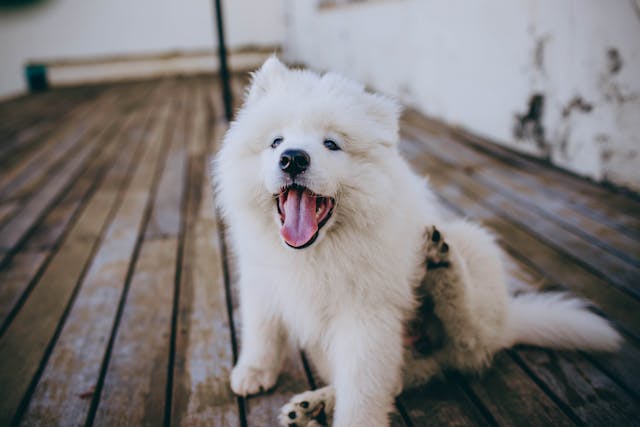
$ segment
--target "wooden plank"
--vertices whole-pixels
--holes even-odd
[[[576,264],[563,253],[541,241],[520,227],[503,218],[484,204],[483,199],[467,194],[445,168],[428,155],[413,153],[411,163],[421,172],[430,174],[430,181],[441,197],[461,210],[464,214],[482,222],[500,235],[509,237],[503,240],[503,246],[521,258],[525,258],[539,270],[545,272],[552,281],[560,283],[580,295],[594,302],[621,325],[634,334],[640,333],[640,306],[637,301],[621,291],[611,286],[600,277]]]
[[[84,143],[84,139],[91,130],[105,126],[104,116],[108,116],[117,100],[116,90],[107,93],[89,105],[85,105],[75,113],[41,144],[40,149],[16,165],[10,171],[3,173],[0,179],[0,200],[4,200],[21,197],[31,192],[36,185],[49,173],[52,167],[64,160],[70,158],[69,154],[77,147]]]
[[[0,425],[9,425],[16,412],[29,385],[39,366],[40,361],[45,353],[70,296],[96,241],[99,237],[117,192],[99,193],[83,213],[60,250],[56,255],[44,273],[37,287],[0,340],[0,360],[4,360],[0,367],[0,382],[4,385],[0,390]]]
[[[542,217],[529,208],[511,200],[494,190],[483,185],[479,181],[464,174],[459,167],[452,165],[446,165],[433,161],[437,158],[432,151],[428,152],[435,157],[431,161],[430,169],[433,174],[441,174],[448,179],[453,180],[468,192],[483,200],[484,203],[510,221],[534,232],[543,240],[548,242],[576,259],[587,269],[592,270],[602,277],[606,277],[609,282],[640,299],[640,290],[635,285],[640,279],[640,268],[608,252],[586,240],[581,236],[571,233],[554,222]]]
[[[217,220],[213,203],[213,196],[206,165],[206,159],[209,152],[205,139],[207,120],[200,99],[193,117],[193,132],[189,146],[189,182],[184,250],[182,265],[177,319],[171,418],[171,426],[238,426],[241,421],[237,401],[229,386],[229,377],[233,362],[230,322],[227,314],[224,273]],[[218,123],[212,139],[217,141],[221,138],[224,128]]]
[[[15,216],[0,229],[0,260],[16,248],[21,242],[29,231],[41,218],[46,211],[66,187],[76,179],[92,156],[98,154],[103,147],[98,145],[99,135],[106,131],[108,127],[97,126],[87,137],[86,143],[79,147],[66,163],[64,167],[58,170],[48,177],[47,182],[31,195],[29,199],[19,210],[20,214]],[[5,261],[0,261],[1,265]]]
[[[27,284],[31,282],[37,273],[39,269],[33,266],[40,266],[44,261],[48,254],[43,251],[29,251],[18,255],[12,258],[6,266],[0,270],[0,325],[4,324],[7,317],[26,288]]]
[[[485,426],[490,425],[485,417],[469,398],[459,384],[459,378],[450,377],[446,379],[434,379],[425,386],[404,391],[398,399],[411,421],[411,425],[416,427],[437,425],[458,426]]]
[[[28,202],[20,209],[20,215],[15,216],[0,229],[0,253],[8,253],[16,248],[25,235],[34,224],[39,220],[43,213],[55,199],[82,169],[86,162],[94,152],[96,147],[94,139],[82,147],[77,151],[76,155],[70,158],[67,167],[58,171],[39,191],[35,192]]]
[[[11,201],[0,204],[0,227],[10,218],[15,214],[20,205],[17,201]]]
[[[518,349],[517,358],[550,390],[561,399],[567,410],[571,411],[584,425],[631,425],[636,420],[640,419],[640,407],[637,401],[628,394],[605,374],[596,368],[583,356],[566,352],[558,353],[540,349]]]
[[[25,425],[36,425],[44,420],[55,420],[56,425],[74,425],[87,417],[91,401],[102,367],[103,360],[135,250],[151,198],[151,191],[165,145],[164,132],[169,122],[171,96],[167,94],[158,114],[154,117],[153,124],[141,142],[144,150],[139,163],[135,165],[132,178],[93,258],[43,372],[23,421]]]
[[[498,425],[517,425],[546,426],[573,425],[572,420],[566,416],[544,391],[537,386],[531,379],[506,353],[502,352],[495,357],[490,369],[477,378],[469,380],[469,387],[490,413]]]
[[[185,180],[186,145],[185,138],[186,100],[192,97],[185,94],[178,100],[177,111],[178,119],[174,126],[166,159],[153,201],[153,205],[131,283],[127,295],[127,299],[118,328],[102,389],[98,406],[93,425],[102,426],[163,425],[165,416],[165,402],[167,395],[168,369],[173,310],[173,303],[178,251],[178,239],[181,227],[182,198]]]
[[[0,389],[0,425],[8,425],[14,417],[34,377],[40,368],[40,362],[47,353],[52,339],[56,333],[58,323],[63,316],[77,283],[90,259],[113,209],[117,204],[122,185],[126,182],[137,144],[133,138],[130,142],[131,151],[124,150],[118,161],[85,208],[69,233],[61,247],[46,268],[33,291],[0,340],[0,383],[4,384]],[[135,120],[137,116],[131,115],[131,121]]]
[[[482,173],[492,172],[501,176],[503,181],[509,180],[527,188],[535,189],[539,196],[552,200],[562,200],[576,218],[587,217],[603,224],[610,228],[632,236],[636,239],[640,239],[640,218],[636,215],[638,202],[628,196],[604,189],[600,186],[579,178],[571,176],[566,173],[527,159],[499,146],[474,137],[466,141],[456,130],[440,129],[434,133],[423,125],[422,120],[416,121],[411,120],[411,124],[430,134],[442,139],[438,147],[444,150],[444,156],[448,156],[453,152],[460,152],[458,165],[465,168],[471,173],[476,172],[476,166],[483,165],[492,167],[480,168]]]
[[[60,249],[49,263],[32,295],[0,340],[0,360],[4,360],[0,367],[0,382],[8,387],[0,388],[1,401],[0,408],[0,425],[7,425],[16,412],[47,348],[60,318],[74,289],[75,285],[92,253],[92,249],[102,233],[103,228],[116,201],[122,183],[126,178],[133,153],[124,149],[120,164],[115,166],[84,210]]]
[[[0,165],[7,169],[11,169],[23,159],[32,155],[32,153],[41,147],[46,136],[54,131],[59,125],[59,121],[52,117],[47,117],[40,121],[33,122],[28,126],[10,130],[6,132],[0,132],[0,140],[9,142],[4,150],[4,154],[0,160]]]
[[[100,90],[86,88],[55,90],[42,94],[25,96],[26,105],[14,105],[0,114],[2,118],[1,122],[0,138],[3,142],[0,146],[0,165],[2,170],[9,170],[24,159],[28,157],[44,143],[47,134],[55,130],[60,123],[68,119],[83,105],[99,95]],[[5,106],[12,105],[12,100],[1,104]]]
[[[14,159],[21,156],[21,151],[29,151],[33,146],[37,146],[41,142],[38,137],[54,127],[53,120],[62,114],[65,109],[62,105],[68,105],[73,98],[69,93],[58,92],[55,97],[50,93],[31,94],[31,96],[25,96],[20,99],[6,101],[0,104],[3,108],[0,111],[2,119],[0,126],[0,139],[3,143],[0,147],[0,164],[4,167],[10,166]]]
[[[0,103],[0,115],[3,119],[0,125],[0,130],[2,136],[10,136],[24,128],[25,123],[34,122],[39,119],[47,118],[59,110],[61,105],[65,105],[77,98],[79,88],[74,88],[71,90],[66,89],[27,94],[11,99],[6,100]]]
[[[101,153],[92,156],[86,168],[72,184],[58,203],[35,228],[23,245],[24,249],[51,250],[72,219],[74,214],[91,191],[97,187],[96,183],[100,180],[121,150],[125,149],[126,138],[118,138],[117,134],[126,123],[127,117],[132,112],[128,111],[132,105],[138,105],[143,97],[135,95],[128,99],[120,99],[118,104],[113,106],[109,111],[105,111],[111,118],[105,131],[95,136],[97,146],[102,149]],[[149,95],[148,91],[139,87],[142,96]]]
[[[482,181],[498,191],[502,191],[517,203],[524,206],[532,206],[544,215],[556,222],[573,233],[581,235],[590,242],[625,260],[638,265],[640,256],[640,240],[632,234],[614,228],[601,221],[584,214],[579,210],[571,207],[566,201],[558,197],[550,197],[541,191],[522,184],[519,180],[515,179],[508,180],[504,170],[488,167],[475,172],[471,172],[471,176],[475,177],[482,176]]]
[[[71,221],[80,210],[101,181],[116,155],[122,150],[127,149],[122,145],[126,142],[125,138],[120,139],[114,138],[117,127],[123,123],[117,123],[101,135],[96,143],[102,150],[100,155],[92,156],[86,169],[81,175],[71,186],[62,199],[35,228],[19,251],[13,256],[31,260],[30,264],[23,262],[15,263],[10,261],[0,268],[0,277],[10,277],[9,281],[11,285],[2,288],[2,296],[0,304],[0,326],[4,323],[9,312],[17,309],[17,305],[32,281],[46,264],[53,254],[54,246],[59,243],[64,234],[71,226]]]
[[[166,237],[145,241],[142,245],[115,343],[94,421],[93,426],[122,426],[163,425],[165,414],[165,403],[167,384],[167,369],[168,363],[177,249],[177,238]],[[83,412],[73,411],[74,416],[83,415]]]
[[[548,220],[553,221],[575,234],[580,235],[592,244],[596,245],[617,256],[636,265],[640,265],[640,240],[625,232],[620,231],[583,213],[580,209],[572,208],[564,198],[551,196],[530,179],[521,179],[522,172],[512,170],[502,162],[482,154],[448,136],[426,134],[411,126],[404,126],[403,132],[420,142],[430,153],[449,165],[460,165],[460,157],[469,166],[460,168],[465,174],[489,188],[506,196],[517,206],[523,206]],[[557,183],[554,188],[560,187]]]
[[[640,202],[627,196],[588,182],[582,179],[571,176],[567,173],[542,164],[538,161],[530,160],[507,149],[457,129],[446,128],[410,111],[405,116],[403,123],[409,123],[429,133],[435,132],[441,135],[452,136],[453,147],[463,155],[469,151],[464,149],[463,144],[479,153],[486,159],[493,161],[499,160],[499,169],[504,169],[509,175],[510,179],[519,180],[532,188],[536,188],[553,198],[558,198],[565,201],[571,208],[591,217],[623,232],[631,232],[635,238],[640,238],[640,219],[637,214],[640,208]]]
[[[154,204],[145,233],[145,239],[149,239],[165,237],[177,237],[181,227],[182,219],[182,213],[180,209],[184,195],[183,186],[186,179],[187,143],[188,134],[187,119],[192,112],[191,105],[195,96],[193,88],[189,86],[188,91],[183,91],[182,96],[176,100],[177,119],[172,128],[166,163],[160,176],[157,193],[154,200]]]
[[[590,354],[585,356],[592,361],[604,372],[605,372],[637,399],[640,398],[640,365],[638,362],[640,359],[640,346],[636,340],[628,338],[623,342],[622,348],[616,354]]]
[[[32,155],[26,156],[18,161],[13,169],[4,174],[4,184],[0,191],[2,200],[24,202],[25,199],[46,182],[48,176],[54,175],[56,171],[61,168],[77,149],[86,143],[82,140],[87,137],[87,133],[100,122],[96,120],[83,119],[74,125],[70,123],[65,126],[61,126],[49,136]],[[102,126],[108,124],[101,121]]]

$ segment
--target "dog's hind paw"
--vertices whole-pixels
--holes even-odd
[[[450,266],[450,249],[448,244],[445,240],[443,233],[434,226],[428,228],[425,236],[427,241],[426,246],[426,262],[428,270]]]
[[[281,426],[286,427],[310,427],[331,426],[335,401],[334,391],[331,385],[320,389],[309,391],[296,395],[286,404],[282,407],[278,419]]]

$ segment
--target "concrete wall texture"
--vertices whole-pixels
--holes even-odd
[[[514,149],[548,159],[554,164],[599,181],[605,180],[640,192],[640,6],[633,0],[606,1],[598,0],[493,0],[489,2],[408,0],[367,1],[319,9],[316,0],[286,0],[287,26],[285,57],[319,69],[331,69],[358,79],[411,105],[431,116],[462,127]]]

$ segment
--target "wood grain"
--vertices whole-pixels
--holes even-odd
[[[198,99],[191,126],[194,132],[189,145],[189,180],[184,248],[182,263],[176,331],[175,360],[172,396],[171,426],[239,426],[240,414],[236,398],[231,391],[228,380],[233,362],[231,342],[230,320],[227,314],[223,262],[217,220],[213,203],[213,196],[206,165],[209,146],[206,142],[207,117],[205,113],[203,99]],[[218,141],[225,129],[217,124],[211,139]]]
[[[114,111],[114,105],[118,99],[119,91],[113,90],[105,93],[98,99],[89,105],[83,105],[69,117],[68,121],[64,124],[44,141],[36,152],[29,156],[10,170],[0,176],[0,200],[4,200],[23,196],[32,192],[34,186],[42,180],[53,166],[70,157],[69,153],[83,142],[89,132],[100,127],[105,127],[103,116],[109,117]]]
[[[464,168],[454,167],[450,164],[439,161],[444,150],[439,150],[436,157],[435,150],[428,152],[432,158],[429,168],[431,173],[449,179],[455,179],[457,184],[467,192],[483,200],[485,205],[491,206],[493,210],[511,222],[535,233],[542,240],[547,242],[572,257],[576,263],[581,263],[583,267],[594,272],[602,277],[607,277],[610,283],[636,297],[640,297],[640,292],[634,284],[640,279],[640,269],[627,259],[623,259],[593,243],[597,239],[594,235],[590,241],[583,236],[572,232],[548,217],[535,212],[536,208],[509,198],[494,189],[483,184],[478,178],[469,176],[464,172]],[[640,252],[640,243],[636,243],[637,252]]]
[[[422,387],[404,391],[398,399],[409,417],[413,426],[417,427],[439,425],[462,426],[485,426],[490,425],[478,408],[473,403],[459,384],[459,378],[448,378],[446,379],[434,379],[429,384]]]
[[[233,395],[228,384],[241,325],[237,316],[235,264],[225,249],[209,183],[208,160],[226,130],[217,79],[201,77],[62,89],[0,103],[0,244],[0,394],[0,425],[190,425],[253,426],[273,425],[282,402],[320,380],[312,373],[307,377],[300,355],[294,350],[274,391],[244,400]],[[399,411],[391,414],[391,426],[452,425],[635,425],[640,395],[640,295],[634,283],[640,274],[640,200],[581,180],[456,129],[450,129],[409,111],[402,120],[402,152],[422,174],[428,174],[440,199],[453,213],[482,221],[496,232],[505,251],[510,286],[516,289],[569,290],[597,304],[596,310],[613,321],[627,339],[619,353],[609,355],[559,352],[521,346],[499,354],[492,368],[480,377],[451,374],[418,389],[405,391],[397,400]],[[247,81],[246,74],[233,76],[236,109]]]
[[[162,170],[140,251],[128,291],[121,321],[119,322],[93,425],[106,426],[162,425],[164,421],[173,308],[174,291],[178,258],[178,241],[181,223],[182,195],[186,178],[184,165],[186,160],[185,119],[188,111],[184,104],[187,93],[183,90],[176,102],[177,114],[170,137],[170,143]]]
[[[126,139],[113,138],[120,127],[127,118],[115,113],[116,121],[108,130],[100,134],[95,144],[99,147],[99,155],[92,156],[87,166],[79,178],[72,183],[69,188],[64,190],[61,198],[35,227],[18,250],[12,254],[12,258],[31,259],[29,263],[20,262],[16,263],[10,260],[0,267],[0,276],[10,277],[11,286],[6,286],[1,288],[2,297],[0,301],[1,306],[0,325],[4,323],[6,316],[9,312],[18,308],[17,304],[28,290],[33,278],[38,275],[54,253],[55,246],[59,244],[64,235],[72,225],[73,220],[102,180],[107,170],[111,165],[117,153],[125,149],[124,145]],[[134,104],[141,100],[137,94],[121,104],[124,108],[129,103]],[[142,89],[140,95],[148,93]]]
[[[136,225],[136,208],[147,200],[142,194],[154,163],[154,149],[148,136],[143,142],[141,131],[134,126],[141,117],[132,114],[129,131],[119,136],[128,138],[130,150],[123,151],[118,163],[92,198],[63,245],[49,265],[40,282],[12,323],[0,345],[6,340],[22,352],[28,354],[28,363],[19,363],[33,371],[43,356],[42,350],[36,350],[35,344],[21,342],[19,334],[26,328],[39,327],[32,336],[43,348],[50,340],[88,261],[92,260],[82,282],[83,299],[75,301],[48,361],[23,422],[27,425],[46,424],[52,420],[59,425],[77,425],[83,422],[82,408],[87,406],[87,393],[95,386],[94,379],[84,369],[98,359],[96,370],[100,369],[101,353],[88,351],[93,346],[105,345],[109,337],[109,320],[106,315],[94,323],[90,321],[106,300],[118,293],[116,278],[123,268],[116,262],[136,241],[136,232],[130,228]],[[135,149],[141,146],[144,150],[140,162],[130,180],[129,170],[140,159]],[[20,382],[30,381],[33,375],[18,376]],[[121,190],[127,181],[126,194],[122,195]],[[45,310],[48,316],[42,316],[40,310]],[[92,258],[96,243],[100,244]],[[104,291],[91,293],[95,289]],[[15,376],[6,374],[16,381]],[[104,268],[105,276],[100,274]],[[101,283],[106,287],[99,289]]]
[[[504,171],[512,180],[519,180],[533,189],[537,189],[551,197],[564,200],[567,207],[578,211],[625,233],[630,233],[636,238],[640,238],[640,218],[636,215],[640,208],[640,201],[571,175],[563,171],[542,164],[537,160],[528,159],[494,143],[470,134],[457,128],[448,128],[438,125],[413,111],[409,111],[402,123],[419,127],[427,135],[433,135],[435,131],[443,135],[452,136],[455,148],[463,157],[466,150],[460,147],[464,146],[484,155],[485,159],[499,160],[495,167]],[[473,166],[459,162],[460,167]]]
[[[536,377],[557,396],[576,417],[586,425],[603,425],[609,423],[616,425],[630,425],[636,420],[640,419],[640,407],[635,399],[618,386],[611,378],[601,371],[580,354],[567,352],[559,353],[546,350],[529,348],[517,350],[517,356]]]

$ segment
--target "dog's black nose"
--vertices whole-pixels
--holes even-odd
[[[307,152],[304,151],[304,150],[296,149],[285,150],[281,155],[279,164],[281,170],[292,175],[296,175],[301,173],[305,171],[309,166],[310,162],[310,158]]]

